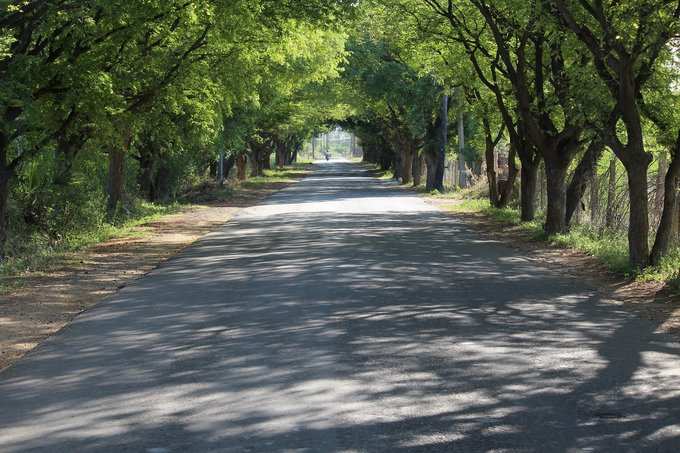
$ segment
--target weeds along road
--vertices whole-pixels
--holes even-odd
[[[148,275],[95,307],[0,376],[0,451],[278,452],[627,451],[680,451],[680,346],[656,331],[657,326],[602,300],[594,287],[525,259],[519,252],[480,237],[460,220],[433,209],[415,195],[369,176],[360,166],[344,163],[321,164],[312,176],[252,208]]]

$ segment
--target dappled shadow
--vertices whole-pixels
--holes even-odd
[[[285,451],[308,452],[382,451],[677,451],[680,444],[679,346],[655,331],[655,326],[603,301],[592,287],[539,266],[498,243],[480,238],[462,222],[433,210],[410,195],[358,174],[347,164],[313,176],[267,201],[267,206],[245,212],[223,231],[211,234],[135,284],[89,312],[0,377],[0,443],[5,451],[122,451]],[[322,196],[318,203],[306,203],[313,196]]]
[[[200,237],[219,228],[241,208],[249,206],[290,184],[290,182],[273,182],[259,178],[251,187],[226,187],[220,190],[216,184],[206,184],[193,193],[193,203],[202,203],[190,209],[135,227],[131,235],[114,239],[89,247],[85,250],[50,256],[48,262],[41,264],[42,271],[31,270],[22,274],[0,277],[0,285],[11,288],[0,296],[0,369],[11,364],[45,338],[59,330],[79,313],[104,297],[113,294],[131,281],[144,275],[160,263]]]

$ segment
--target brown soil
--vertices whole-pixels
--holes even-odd
[[[11,286],[19,288],[3,296],[0,306],[0,370],[13,363],[47,337],[60,330],[80,313],[107,296],[113,294],[133,280],[142,277],[161,263],[198,239],[221,226],[242,208],[256,204],[259,200],[284,187],[288,183],[264,183],[236,188],[227,199],[218,200],[208,192],[193,194],[202,200],[202,204],[138,227],[132,237],[114,239],[66,256],[51,264],[48,270],[40,272],[30,272],[17,277]]]
[[[471,213],[450,213],[463,219],[487,238],[502,241],[504,245],[522,251],[528,259],[537,261],[544,265],[557,269],[564,274],[571,275],[587,281],[599,289],[602,299],[610,303],[620,305],[644,318],[657,324],[657,331],[669,333],[680,340],[680,296],[661,282],[640,282],[612,272],[600,261],[594,257],[575,250],[553,246],[544,241],[534,239],[526,232],[481,214]],[[444,209],[456,204],[456,200],[434,199],[426,199],[427,202]]]

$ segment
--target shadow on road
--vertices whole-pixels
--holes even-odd
[[[344,166],[314,176],[267,202],[280,210],[266,215],[253,211],[219,233],[212,234],[158,270],[85,315],[22,362],[0,376],[0,443],[6,451],[35,450],[188,451],[405,452],[428,451],[677,451],[680,446],[679,346],[655,331],[656,326],[601,300],[597,292],[583,283],[541,267],[496,242],[482,240],[463,223],[436,211],[363,212],[352,204],[363,199],[410,197]],[[287,208],[313,202],[349,203],[348,209],[332,214]]]

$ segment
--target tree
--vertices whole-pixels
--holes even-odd
[[[281,35],[311,44],[303,47],[308,61],[326,57],[330,52],[317,52],[321,46],[336,47],[339,39],[330,37],[355,10],[353,2],[344,0],[292,2],[258,0],[245,2],[185,1],[61,0],[57,2],[39,0],[34,2],[5,2],[0,10],[0,192],[0,257],[7,235],[8,206],[12,183],[23,168],[38,158],[56,152],[60,168],[58,180],[67,186],[74,161],[84,148],[99,153],[105,150],[109,158],[108,203],[111,216],[115,213],[122,195],[126,162],[133,156],[142,166],[141,180],[152,198],[151,177],[185,146],[188,162],[193,151],[210,149],[199,136],[216,141],[220,128],[213,128],[222,113],[232,111],[236,105],[249,105],[258,95],[265,75],[258,65],[263,56],[280,55],[279,65],[292,67],[302,60],[288,39],[288,52],[280,53]],[[160,137],[152,133],[152,124],[171,128],[173,137]],[[330,62],[318,60],[317,69]],[[311,30],[319,26],[318,36]]]
[[[653,157],[645,149],[643,129],[643,116],[640,106],[644,88],[654,73],[670,39],[677,34],[680,27],[680,3],[663,1],[631,1],[622,3],[609,1],[583,1],[551,0],[550,3],[565,29],[570,30],[583,44],[594,60],[597,73],[610,92],[608,121],[603,130],[604,138],[626,169],[630,194],[629,249],[631,265],[639,270],[649,264],[649,220],[647,171]],[[618,130],[620,122],[626,131]],[[667,229],[665,221],[663,231]]]

